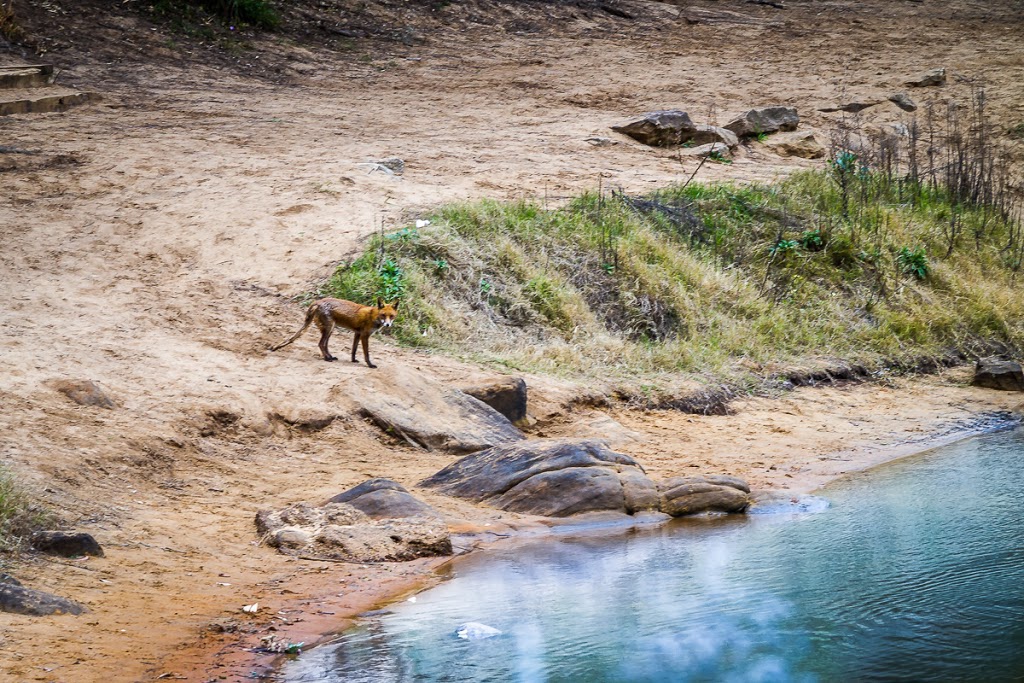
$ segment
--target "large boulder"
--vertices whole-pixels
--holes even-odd
[[[357,509],[371,519],[395,519],[413,517],[441,517],[434,508],[416,498],[402,485],[391,480],[380,478],[375,478],[366,481],[348,490],[329,499],[325,504],[336,503],[345,503]]]
[[[612,130],[626,135],[646,145],[658,147],[662,147],[679,145],[691,139],[697,128],[687,113],[679,110],[666,110],[646,113],[641,119],[617,126],[611,126]]]
[[[521,424],[526,420],[528,395],[526,382],[521,378],[507,377],[496,381],[484,384],[462,387],[461,391],[483,402],[504,416],[514,424]]]
[[[353,383],[345,387],[348,394],[360,407],[359,412],[370,419],[384,430],[416,446],[431,450],[441,450],[459,454],[472,452],[524,439],[524,435],[503,415],[483,402],[456,389],[433,382],[416,375],[407,375],[401,382],[375,380]]]
[[[67,614],[78,615],[88,611],[84,606],[74,601],[52,594],[24,587],[11,577],[4,581],[0,581],[0,611],[33,616],[43,616],[57,614]]]
[[[88,555],[103,557],[104,553],[99,543],[90,534],[81,532],[39,531],[34,533],[31,539],[31,544],[34,549],[44,553],[68,557],[84,556]]]
[[[610,450],[603,441],[588,439],[552,439],[526,441],[497,447],[462,458],[421,483],[446,494],[510,511],[556,517],[562,517],[584,512],[607,510],[631,514],[643,510],[657,509],[660,501],[656,487],[633,458]]]
[[[725,476],[704,476],[702,477],[674,477],[658,484],[658,488],[662,497],[661,510],[667,514],[674,516],[689,515],[712,511],[721,512],[743,512],[751,505],[750,489],[741,479]]]
[[[1024,373],[1019,363],[997,357],[978,359],[975,369],[975,374],[971,384],[976,386],[1008,391],[1024,391]]]
[[[298,503],[278,511],[262,510],[256,516],[257,529],[267,544],[287,554],[318,558],[361,562],[406,561],[421,557],[452,554],[452,545],[447,527],[437,514],[375,519],[348,503],[326,503],[319,507],[304,503]],[[379,488],[357,496],[352,500],[359,501],[376,493],[396,490],[388,488]]]
[[[772,106],[749,110],[724,126],[741,138],[755,136],[764,133],[773,133],[777,131],[795,131],[800,121],[796,108],[781,106]]]
[[[781,156],[811,159],[823,158],[826,154],[826,149],[816,138],[813,130],[774,134],[767,138],[764,143],[765,147]]]
[[[889,96],[888,100],[904,111],[909,112],[914,112],[918,108],[916,104],[906,92],[898,92]]]

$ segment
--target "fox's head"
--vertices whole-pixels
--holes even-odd
[[[373,326],[376,328],[387,328],[391,327],[397,314],[399,304],[399,300],[395,300],[392,304],[385,303],[382,299],[377,298],[376,315]]]

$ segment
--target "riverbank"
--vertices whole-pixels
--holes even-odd
[[[951,369],[939,375],[893,378],[883,383],[801,388],[778,398],[753,398],[734,402],[732,415],[701,416],[662,411],[591,411],[561,425],[548,426],[549,436],[575,435],[595,424],[621,425],[610,433],[617,449],[637,457],[654,477],[694,473],[727,473],[747,479],[755,489],[808,493],[839,477],[1009,424],[1024,415],[1024,396],[968,387],[969,368]],[[278,591],[262,593],[271,616],[236,618],[226,633],[217,625],[164,661],[153,673],[188,681],[252,680],[253,674],[270,676],[280,656],[261,651],[270,635],[280,643],[304,643],[307,648],[349,627],[360,614],[400,600],[444,579],[439,571],[449,558],[437,558],[398,565],[341,565],[302,561],[286,576],[273,579]],[[552,530],[539,519],[481,509],[478,516],[451,520],[453,530],[462,534],[456,545],[460,553],[485,549],[513,538],[548,536]]]

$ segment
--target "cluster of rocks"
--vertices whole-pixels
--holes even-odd
[[[512,423],[526,423],[527,387],[521,378],[455,389],[413,379],[391,393],[370,392],[358,397],[364,414],[384,429],[420,447],[457,453],[472,452],[420,483],[445,495],[517,513],[559,517],[599,511],[632,514],[647,512],[676,516],[712,511],[741,513],[750,505],[749,488],[739,479],[721,476],[675,478],[655,483],[633,457],[611,450],[606,441],[597,439],[527,439]],[[396,561],[452,553],[452,543],[441,514],[395,481],[373,478],[318,505],[302,502],[277,510],[262,510],[255,521],[267,544],[293,555],[353,561]]]
[[[643,144],[656,147],[687,146],[684,153],[695,156],[727,155],[745,138],[757,137],[765,146],[781,156],[793,156],[805,158],[820,158],[825,156],[826,150],[816,137],[813,130],[798,130],[800,119],[796,109],[786,106],[768,106],[748,110],[721,127],[695,123],[686,112],[679,110],[665,110],[649,112],[638,119],[610,127],[613,131],[623,134]],[[905,112],[916,111],[917,105],[907,92],[901,91],[883,97],[857,98],[835,105],[820,107],[818,111],[826,113],[839,112],[856,113],[889,101]],[[903,83],[906,88],[918,88],[944,85],[946,81],[946,70],[939,67]],[[589,141],[606,139],[588,137]]]
[[[639,119],[620,125],[612,126],[612,130],[621,133],[649,146],[663,147],[684,145],[688,146],[687,153],[695,156],[726,155],[740,144],[741,139],[790,133],[798,129],[800,118],[795,108],[784,106],[771,106],[748,110],[722,127],[694,123],[687,113],[679,110],[651,111]],[[776,143],[779,153],[817,157],[824,155],[824,148],[819,144],[812,150],[809,145],[814,141],[813,131],[803,131],[798,137],[785,137],[777,142],[771,138],[765,139]]]

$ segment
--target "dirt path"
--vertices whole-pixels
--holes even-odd
[[[848,93],[870,95],[900,90],[903,78],[936,66],[987,79],[993,114],[1007,126],[1024,118],[1024,31],[1006,19],[1014,4],[939,2],[920,4],[876,2],[794,2],[783,12],[741,3],[634,4],[652,27],[588,37],[583,17],[563,35],[474,32],[431,37],[423,46],[374,48],[368,58],[335,63],[294,47],[295,85],[272,85],[196,65],[69,63],[64,82],[102,91],[103,101],[64,113],[0,117],[2,144],[43,151],[0,173],[0,281],[8,301],[0,310],[0,445],[5,463],[76,527],[94,533],[108,550],[106,558],[77,562],[34,559],[14,571],[30,585],[81,600],[91,614],[43,620],[0,614],[0,669],[17,681],[148,681],[165,672],[203,681],[222,670],[192,667],[197,632],[227,616],[242,632],[273,620],[301,618],[310,633],[393,588],[424,579],[426,566],[323,566],[284,558],[256,544],[251,520],[257,509],[327,497],[369,476],[389,476],[410,486],[450,460],[382,441],[376,430],[351,416],[345,389],[369,372],[364,366],[319,363],[311,336],[275,355],[264,350],[297,327],[301,313],[288,298],[307,290],[379,226],[394,227],[443,202],[480,197],[546,197],[551,202],[599,184],[640,192],[688,176],[697,163],[628,142],[597,148],[584,141],[630,114],[676,106],[721,122],[751,104],[786,103],[799,107],[807,125],[824,128],[828,120],[813,110]],[[809,391],[737,404],[737,415],[720,418],[616,412],[611,416],[636,436],[624,449],[662,475],[715,470],[749,476],[757,485],[809,488],[840,472],[890,457],[896,447],[983,410],[1018,408],[1014,399],[966,389],[955,375],[918,384]],[[449,378],[490,373],[374,340],[374,358],[396,383],[410,372]],[[730,165],[706,165],[701,179],[766,179],[812,163],[782,159],[753,147]],[[568,415],[558,407],[565,386],[541,377],[530,380],[550,433],[570,433],[593,416]],[[76,406],[50,387],[58,379],[93,379],[119,404],[112,411]],[[359,163],[391,155],[406,159],[402,178],[367,172]],[[287,425],[305,415],[340,415],[330,427],[311,436]],[[312,603],[303,615],[277,614],[315,596],[340,595],[341,606]],[[897,121],[900,112],[887,103],[869,111],[867,122]],[[963,83],[912,94],[918,99],[966,93]],[[239,607],[259,600],[267,608],[251,624],[239,618]],[[454,518],[496,516],[442,503]],[[724,9],[752,19],[738,24]]]

